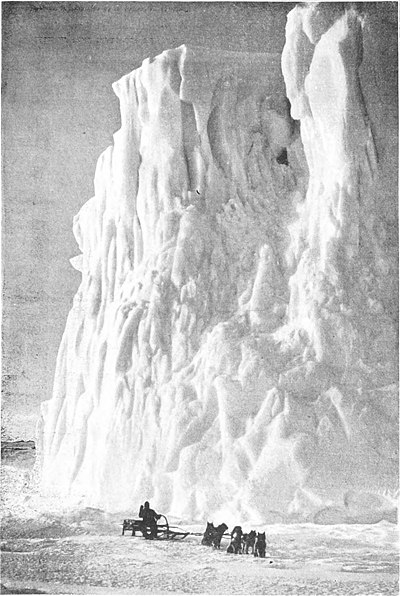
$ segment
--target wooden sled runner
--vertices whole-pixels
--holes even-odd
[[[185,532],[173,526],[171,528],[165,515],[161,515],[161,519],[165,521],[156,525],[154,540],[181,540],[187,537],[191,532]],[[132,531],[132,536],[136,536],[136,532],[141,532],[142,536],[146,538],[149,538],[152,528],[142,520],[132,519],[125,519],[123,522],[122,531],[122,535],[124,535],[126,531]]]

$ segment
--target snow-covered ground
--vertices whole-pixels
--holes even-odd
[[[2,584],[12,593],[18,590],[34,590],[55,594],[118,594],[208,593],[214,594],[398,594],[398,572],[397,527],[387,521],[372,525],[354,525],[278,524],[261,526],[255,529],[265,530],[267,537],[267,555],[264,560],[250,556],[226,554],[227,539],[223,540],[220,552],[201,545],[201,536],[189,536],[182,542],[150,542],[139,537],[121,536],[122,517],[89,508],[79,511],[62,511],[60,505],[44,503],[31,488],[31,471],[25,467],[2,465],[3,502],[2,541]],[[203,526],[185,525],[187,530],[195,533],[203,531]]]

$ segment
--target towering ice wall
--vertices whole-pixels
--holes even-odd
[[[148,498],[157,510],[187,519],[264,522],[285,519],[367,522],[393,518],[393,499],[397,484],[397,442],[396,241],[393,237],[397,193],[395,146],[384,127],[395,126],[396,108],[387,101],[385,123],[373,96],[386,87],[384,71],[376,69],[376,84],[362,63],[363,39],[377,24],[354,13],[329,4],[295,8],[288,16],[286,45],[282,57],[276,55],[216,53],[182,46],[148,61],[113,86],[121,104],[121,128],[114,136],[114,144],[98,160],[94,196],[74,219],[74,232],[82,254],[71,261],[83,273],[59,351],[53,398],[43,404],[40,434],[42,490],[92,506],[135,512],[139,503]]]

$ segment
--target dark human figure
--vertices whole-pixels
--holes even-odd
[[[156,513],[155,511],[151,509],[148,500],[142,505],[140,507],[139,515],[143,520],[143,534],[146,539],[152,539],[156,538],[157,534],[157,522],[161,517],[161,515]]]

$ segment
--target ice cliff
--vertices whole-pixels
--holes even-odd
[[[74,220],[74,232],[82,254],[72,260],[82,277],[59,349],[53,398],[43,404],[39,433],[43,492],[111,510],[135,510],[147,498],[157,510],[187,519],[241,521],[297,520],[367,522],[393,518],[393,498],[397,487],[397,316],[396,141],[388,132],[397,129],[397,107],[385,92],[392,84],[376,53],[363,58],[382,23],[377,18],[341,8],[338,3],[296,7],[288,16],[284,55],[221,53],[183,46],[151,59],[113,85],[121,105],[121,128],[114,136],[114,144],[99,157],[95,178],[95,196],[85,204]]]

